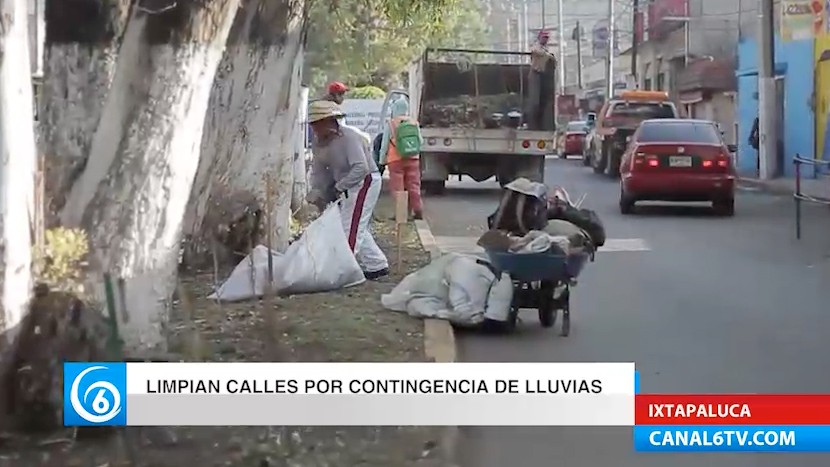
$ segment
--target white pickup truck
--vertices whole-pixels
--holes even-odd
[[[529,67],[529,54],[519,52],[485,51],[457,49],[429,49],[409,69],[409,91],[393,91],[388,95],[381,114],[388,115],[388,106],[397,93],[409,98],[412,115],[420,121],[423,140],[421,158],[422,186],[430,195],[443,193],[446,180],[452,176],[468,175],[478,182],[495,177],[503,185],[519,177],[541,182],[544,178],[545,155],[555,152],[555,131],[537,131],[524,129],[522,110],[526,108],[527,78]],[[473,124],[460,124],[451,117],[446,121],[438,121],[425,111],[436,102],[453,102],[453,100],[473,105]],[[550,110],[551,123],[545,127],[555,128]]]

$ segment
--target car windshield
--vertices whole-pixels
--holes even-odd
[[[682,142],[712,144],[719,144],[721,141],[717,131],[713,125],[708,123],[698,123],[680,122],[674,123],[661,122],[657,123],[646,123],[641,126],[639,135],[637,139],[640,142],[649,143],[672,142]]]
[[[610,108],[605,120],[606,125],[623,126],[635,125],[642,121],[650,119],[678,118],[672,105],[668,103],[650,103],[628,102],[621,102],[614,105]]]
[[[587,123],[583,121],[578,121],[580,122],[570,122],[567,126],[567,130],[565,130],[571,132],[586,131],[587,129]]]

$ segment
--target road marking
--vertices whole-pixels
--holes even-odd
[[[434,236],[435,242],[442,252],[450,252],[471,254],[482,253],[483,249],[476,244],[479,237],[459,236]],[[638,238],[631,238],[629,239],[607,239],[605,245],[598,250],[598,253],[615,252],[634,252],[651,251],[651,249],[644,239]]]

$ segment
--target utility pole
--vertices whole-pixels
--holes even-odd
[[[615,0],[609,0],[608,12],[609,16],[607,47],[606,53],[607,73],[607,80],[606,101],[610,100],[613,96],[614,80],[614,60],[613,53],[615,45],[614,41],[615,29],[615,11],[614,4]]]
[[[564,94],[565,84],[565,40],[564,29],[563,6],[563,0],[557,0],[558,43],[558,61],[557,65],[558,69],[558,75],[557,79],[558,83],[557,90],[554,101],[554,119],[558,128],[559,120],[559,105],[561,96]]]
[[[576,25],[576,29],[575,27],[572,38],[576,42],[577,64],[577,80],[578,88],[581,92],[583,89],[583,71],[581,41],[582,43],[582,32],[580,23],[577,19]]]
[[[557,0],[558,5],[558,27],[559,47],[558,45],[560,62],[559,75],[559,89],[560,93],[564,93],[565,79],[565,45],[564,22],[563,4],[564,0]]]
[[[638,28],[640,21],[638,21],[639,11],[639,0],[633,0],[632,28],[633,32],[631,54],[632,52],[631,67],[631,73],[635,84],[635,88],[639,88],[638,69],[637,63],[638,55]]]
[[[688,67],[689,63],[690,33],[690,22],[691,20],[690,15],[689,0],[685,0],[684,13],[685,17],[684,26],[684,67]]]
[[[774,47],[773,0],[761,0],[759,12],[760,41],[759,54],[758,84],[759,96],[758,102],[759,112],[759,178],[766,180],[773,178],[776,174],[778,130],[776,123],[776,92],[774,66]]]
[[[545,30],[546,24],[546,0],[541,0],[541,21],[542,19],[541,28]]]
[[[530,43],[529,39],[529,35],[530,27],[528,17],[528,7],[527,0],[522,0],[522,16],[523,20],[522,43],[522,48],[525,52],[529,51]]]

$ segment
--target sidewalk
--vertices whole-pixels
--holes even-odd
[[[795,191],[795,178],[791,177],[768,180],[764,180],[748,177],[741,177],[739,180],[739,185],[760,190],[766,192],[775,194],[792,196]],[[830,199],[830,176],[823,175],[818,178],[802,178],[801,183],[801,190],[804,195],[821,198]]]

